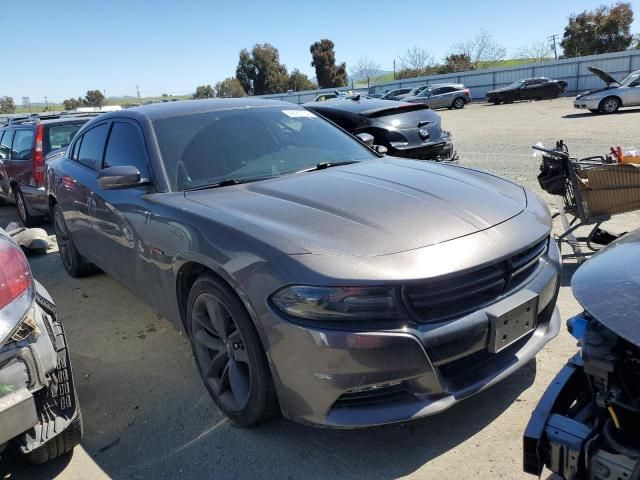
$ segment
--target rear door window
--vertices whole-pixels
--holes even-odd
[[[12,148],[12,154],[11,158],[17,160],[27,160],[31,158],[31,154],[33,147],[35,135],[35,131],[32,129],[19,129],[15,131]]]
[[[145,145],[142,137],[137,127],[133,124],[126,122],[114,122],[109,137],[105,153],[104,164],[104,168],[119,166],[135,166],[139,171],[142,178],[149,178],[149,170]]]
[[[50,126],[48,130],[47,140],[45,143],[45,154],[52,150],[65,147],[69,145],[76,134],[82,126],[84,122],[83,123],[73,124],[63,124]]]
[[[14,132],[13,130],[5,130],[0,143],[0,159],[6,159],[10,158],[11,146],[12,141]]]
[[[97,165],[101,164],[105,143],[109,128],[106,122],[87,131],[83,136],[78,155],[77,161],[88,168],[95,169]]]

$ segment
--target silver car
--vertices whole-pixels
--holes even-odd
[[[595,67],[589,67],[589,71],[600,78],[605,82],[606,87],[585,92],[577,96],[574,101],[574,107],[580,109],[587,109],[593,113],[614,113],[622,107],[640,106],[640,70],[633,71],[621,80],[617,81],[610,75],[606,72]]]
[[[413,103],[420,103],[425,104],[434,109],[437,108],[462,109],[464,106],[472,101],[469,89],[460,84],[440,84],[438,85],[432,85],[425,89],[415,96],[409,96],[402,99],[402,101]]]

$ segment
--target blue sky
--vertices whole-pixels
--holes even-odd
[[[0,95],[12,95],[19,104],[22,96],[29,96],[32,102],[43,101],[46,94],[50,102],[83,94],[89,89],[106,90],[107,95],[135,95],[137,83],[142,95],[179,94],[193,92],[197,85],[216,82],[234,74],[239,50],[267,41],[279,49],[281,60],[289,69],[298,68],[311,77],[316,76],[310,64],[309,44],[321,38],[329,38],[335,42],[337,59],[353,65],[363,55],[381,64],[382,69],[392,70],[393,61],[414,44],[429,51],[440,60],[456,42],[470,38],[482,28],[488,30],[510,53],[531,42],[562,33],[569,14],[598,6],[606,0],[455,1],[344,2],[329,0],[318,2],[288,2],[273,0],[267,2],[227,1],[223,2],[184,0],[180,2],[137,0],[33,0],[29,1],[3,0],[2,5],[2,40],[0,47],[4,68],[0,80]],[[640,33],[640,0],[632,0],[636,16],[632,31]]]

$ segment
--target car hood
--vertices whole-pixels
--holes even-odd
[[[602,88],[594,89],[584,92],[576,96],[576,100],[580,99],[587,96],[592,95],[612,89],[618,88],[614,86],[608,86]]]
[[[306,251],[315,254],[370,256],[384,255],[433,245],[488,229],[517,215],[526,207],[526,195],[521,187],[492,175],[460,167],[386,157],[379,159],[317,171],[289,175],[254,183],[185,193],[187,199],[224,212],[238,219],[236,227],[275,245],[283,239],[294,242]]]
[[[620,86],[620,83],[616,80],[609,74],[601,69],[594,67],[588,67],[588,70],[593,74],[597,76],[607,84],[607,86]]]
[[[508,91],[513,91],[518,90],[513,88],[507,87],[501,87],[503,88],[499,88],[492,90],[489,91],[485,94],[488,95],[495,94]]]
[[[573,277],[571,284],[575,298],[588,313],[619,336],[640,347],[640,270],[638,266],[640,262],[640,230],[636,230],[610,245],[596,254],[577,270]]]

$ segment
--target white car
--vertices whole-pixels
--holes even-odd
[[[585,92],[577,96],[574,101],[574,107],[580,109],[587,109],[593,113],[615,113],[619,108],[623,107],[640,106],[640,69],[629,74],[620,81],[616,81],[612,76],[600,69],[595,67],[589,67],[589,71],[599,77],[606,83],[606,87]]]

